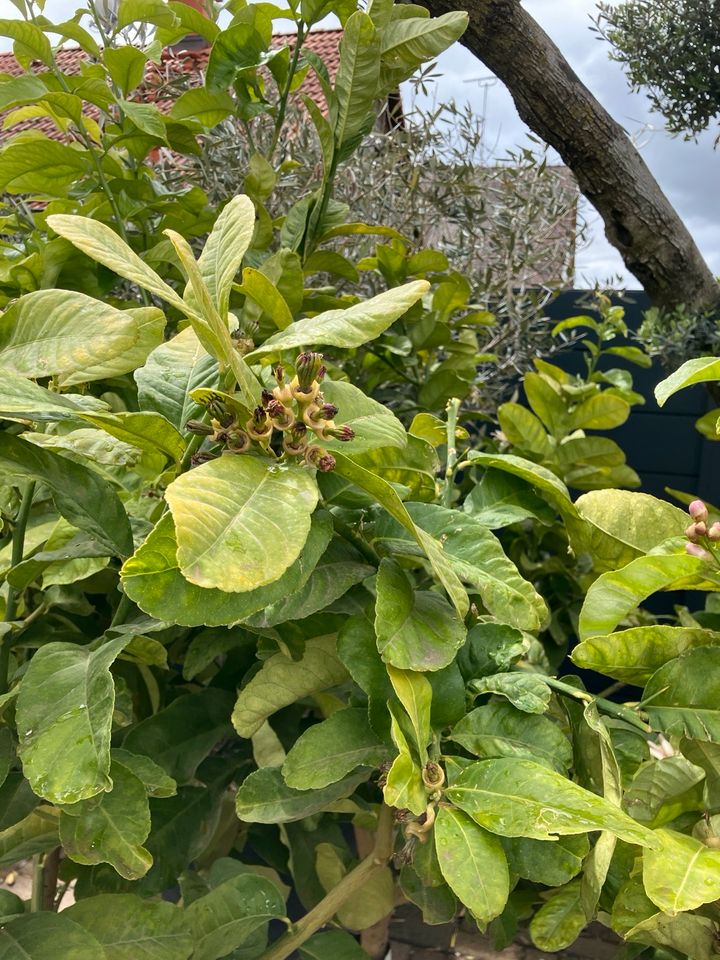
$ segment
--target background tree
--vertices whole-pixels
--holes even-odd
[[[637,277],[657,306],[670,307],[685,303],[692,311],[715,307],[720,299],[720,288],[684,224],[666,197],[623,128],[609,114],[576,75],[559,49],[517,0],[467,0],[463,6],[469,15],[469,28],[460,41],[506,84],[522,120],[557,151],[578,179],[581,190],[602,217],[609,242],[618,250],[629,270]],[[450,0],[430,0],[431,13],[437,15],[451,9]]]
[[[613,45],[612,57],[624,65],[633,90],[645,89],[654,109],[664,117],[668,130],[692,138],[710,126],[720,112],[720,4],[716,0],[630,0],[621,4],[599,3],[598,31]]]

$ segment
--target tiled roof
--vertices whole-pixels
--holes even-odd
[[[164,50],[160,64],[148,62],[144,84],[134,92],[132,99],[140,101],[153,102],[164,112],[170,112],[174,99],[160,99],[157,89],[167,82],[184,74],[188,76],[189,86],[201,86],[209,55],[209,48],[202,49]],[[330,77],[334,79],[339,63],[339,44],[343,32],[339,30],[317,30],[309,32],[303,46],[318,55],[327,67]],[[36,117],[20,121],[0,131],[0,142],[23,130],[31,130],[40,132],[53,139],[64,140],[64,135],[49,117]],[[61,48],[55,55],[58,66],[67,74],[80,74],[82,64],[92,62],[89,56],[79,47]],[[316,74],[310,69],[301,87],[302,92],[324,107],[324,98]],[[1,52],[0,57],[0,74],[19,76],[25,72],[12,52]],[[292,45],[294,34],[276,34],[273,38],[273,46]],[[84,112],[89,118],[98,119],[98,109],[86,103]],[[42,73],[43,65],[37,62],[34,66],[38,73]],[[11,111],[0,114],[3,121]]]

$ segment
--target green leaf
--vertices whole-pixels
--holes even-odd
[[[636,685],[643,685],[660,667],[689,650],[699,647],[720,644],[720,633],[706,629],[655,624],[651,626],[637,627],[613,633],[607,636],[594,636],[577,645],[571,653],[572,662],[585,669],[591,669],[620,681]]]
[[[589,853],[590,847],[587,835],[582,834],[563,837],[554,842],[521,837],[505,839],[504,844],[511,872],[527,880],[547,886],[559,887],[568,882],[580,873],[583,867],[583,862]]]
[[[405,897],[420,909],[424,923],[432,925],[449,923],[453,921],[457,910],[457,900],[447,884],[443,882],[435,886],[427,886],[419,875],[413,862],[413,866],[405,865],[401,868],[399,880],[401,890]]]
[[[502,912],[509,896],[510,886],[507,863],[502,845],[496,837],[487,832],[464,813],[451,807],[440,807],[434,829],[436,850],[441,871],[450,888],[480,923],[487,923]]]
[[[414,523],[407,509],[395,491],[388,483],[341,454],[336,454],[336,472],[370,494],[416,541],[429,561],[436,576],[446,590],[458,614],[464,618],[468,611],[469,605],[466,593],[459,578],[445,556],[440,542],[428,534]]]
[[[7,144],[0,155],[0,190],[10,194],[36,194],[53,197],[64,197],[69,187],[89,173],[90,161],[86,151],[43,137],[36,137],[31,140]]]
[[[407,510],[413,522],[434,540],[442,543],[443,559],[460,579],[477,590],[489,612],[503,621],[524,630],[537,630],[547,617],[547,610],[544,602],[533,586],[520,575],[516,567],[506,556],[499,541],[488,528],[471,517],[438,505],[412,503],[407,505]],[[374,535],[387,546],[401,552],[411,552],[409,542],[393,525],[381,519],[377,525]]]
[[[106,894],[80,900],[61,914],[89,932],[103,947],[107,960],[165,960],[187,960],[192,953],[193,945],[183,911],[173,904],[161,901],[150,902],[132,894]]]
[[[417,816],[424,814],[428,805],[427,792],[423,781],[421,768],[413,754],[400,722],[397,711],[390,704],[391,722],[391,735],[399,754],[393,762],[387,774],[383,791],[385,804],[400,809],[408,809]]]
[[[534,517],[545,523],[552,523],[555,514],[545,501],[538,497],[524,481],[510,474],[494,469],[484,471],[481,479],[470,491],[463,504],[463,510],[471,515],[477,522],[494,529],[518,522],[529,517]]]
[[[31,378],[57,377],[60,387],[113,377],[130,371],[142,363],[162,336],[165,316],[155,308],[141,308],[137,310],[120,310],[80,293],[62,290],[40,290],[21,297],[8,308],[0,320],[0,346],[4,366],[17,374]]]
[[[669,376],[657,385],[654,392],[658,404],[661,408],[671,396],[683,389],[696,383],[709,382],[715,382],[720,379],[720,360],[713,357],[705,357],[688,360]]]
[[[599,635],[604,636],[612,633],[616,626],[644,600],[658,590],[672,589],[675,583],[689,577],[698,576],[704,567],[704,561],[687,555],[649,555],[637,558],[618,570],[602,574],[589,588],[580,614],[578,633],[581,641]]]
[[[331,542],[301,589],[267,606],[247,621],[250,626],[264,628],[288,621],[301,620],[325,608],[341,597],[353,586],[375,574],[375,567],[358,561],[358,555],[348,549],[339,540]]]
[[[546,712],[550,704],[551,694],[550,688],[541,677],[527,673],[510,672],[496,674],[473,681],[472,686],[475,691],[480,694],[487,693],[498,694],[505,697],[517,708],[525,713],[536,714],[542,714]]]
[[[362,452],[356,452],[352,442],[346,443],[341,447],[336,443],[332,445],[335,452],[347,452],[347,456],[382,480],[402,490],[405,499],[427,502],[436,500],[436,477],[439,467],[439,463],[436,451],[427,442],[408,435],[401,450],[394,446],[384,446]]]
[[[174,25],[176,18],[168,5],[160,0],[121,0],[117,16],[117,27],[121,29],[135,22],[146,22],[162,27],[170,27]]]
[[[720,649],[713,647],[701,647],[690,651],[661,667],[649,680],[644,691],[644,706],[655,729],[664,731],[667,735],[679,734],[700,740],[720,741]]]
[[[182,121],[196,121],[206,128],[212,128],[224,120],[234,112],[234,102],[228,93],[224,91],[211,91],[204,87],[198,87],[186,90],[175,100],[169,115],[173,120]]]
[[[651,827],[663,826],[687,810],[699,810],[702,803],[702,789],[700,785],[705,778],[704,770],[691,762],[683,756],[676,755],[657,760],[651,760],[641,765],[635,774],[624,796],[624,806],[635,818]]]
[[[61,809],[59,828],[61,842],[68,856],[76,862],[88,865],[110,863],[119,874],[129,880],[136,880],[145,875],[152,865],[152,857],[142,845],[150,832],[150,812],[144,784],[127,767],[113,760],[110,767],[112,790],[100,795],[99,799],[84,800]]]
[[[337,930],[331,930],[316,934],[305,942],[299,949],[301,960],[367,960],[367,955],[353,936],[345,931]]]
[[[285,904],[275,884],[260,875],[241,874],[225,881],[204,896],[192,902],[185,910],[188,926],[192,933],[194,943],[193,960],[216,960],[227,955],[243,944],[258,930],[266,926],[271,919],[285,916]]]
[[[491,454],[472,450],[468,455],[468,459],[478,465],[499,469],[525,480],[541,496],[567,518],[573,518],[577,515],[565,484],[549,470],[535,463],[513,455]]]
[[[240,691],[232,717],[232,722],[240,736],[250,737],[259,730],[265,720],[278,710],[306,696],[328,689],[341,683],[347,678],[347,672],[337,656],[335,638],[331,635],[313,638],[307,641],[302,658],[294,661],[280,651],[263,662],[262,667]]]
[[[198,387],[215,387],[218,381],[217,362],[204,350],[192,328],[188,327],[171,339],[153,350],[148,357],[144,366],[135,371],[134,378],[138,387],[138,398],[142,409],[157,412],[166,418],[182,432],[188,420],[198,417],[204,409],[188,395]]]
[[[681,914],[673,917],[659,912],[638,923],[624,934],[624,938],[630,942],[660,947],[668,947],[683,956],[689,956],[696,960],[714,960],[717,954],[717,928],[715,922],[705,917],[689,914]]]
[[[111,759],[115,760],[131,771],[142,782],[149,797],[169,797],[177,794],[177,784],[163,769],[148,756],[132,753],[123,748],[112,748],[111,753]]]
[[[13,893],[9,889],[2,888],[0,891],[0,917],[6,918],[10,918],[14,916],[19,916],[25,913],[25,903],[18,895]]]
[[[211,51],[206,73],[206,86],[212,91],[227,88],[234,78],[237,71],[260,65],[263,55],[270,46],[272,34],[272,22],[268,13],[260,8],[253,9],[245,7],[239,10],[235,15],[233,25],[223,31],[217,36]]]
[[[55,214],[47,217],[47,223],[54,231],[90,257],[126,279],[135,283],[184,312],[186,311],[186,305],[170,286],[166,284],[154,270],[145,264],[137,254],[108,226],[96,220],[79,216]]]
[[[0,416],[13,419],[26,419],[51,422],[76,419],[84,412],[82,407],[69,398],[60,394],[51,392],[28,379],[4,368],[0,373]]]
[[[327,311],[311,318],[302,319],[273,335],[245,358],[249,364],[265,356],[274,356],[292,348],[324,345],[348,348],[360,346],[376,338],[412,307],[429,290],[429,284],[421,279],[389,290],[346,309]]]
[[[368,778],[369,771],[365,768],[350,774],[341,780],[317,790],[296,790],[288,786],[284,781],[280,767],[265,767],[250,774],[243,782],[236,795],[236,813],[241,820],[251,823],[285,823],[297,821],[316,814],[338,800],[350,796],[358,785]]]
[[[550,378],[534,372],[529,372],[524,378],[523,385],[531,408],[553,437],[560,437],[569,432],[567,423],[568,419],[568,413],[558,385]],[[535,430],[530,435],[530,439],[535,439]],[[542,445],[538,452],[543,452]],[[541,438],[538,433],[537,440]],[[545,449],[550,449],[548,444]]]
[[[367,711],[362,708],[348,708],[335,713],[325,720],[312,726],[297,739],[288,754],[282,767],[282,774],[288,786],[298,790],[318,789],[338,781],[359,766],[377,767],[386,756],[386,749],[367,723]]]
[[[384,63],[393,68],[404,66],[410,75],[420,65],[437,57],[461,37],[468,25],[468,14],[463,11],[452,11],[441,16],[429,18],[414,16],[395,20],[388,24],[382,32],[382,58]]]
[[[550,952],[560,951],[570,946],[581,933],[587,922],[580,895],[580,882],[574,881],[554,891],[537,912],[530,923],[529,930],[532,941],[539,950]]]
[[[66,804],[89,798],[112,787],[110,776],[110,739],[115,687],[109,668],[130,639],[124,636],[106,643],[95,651],[71,643],[51,642],[40,648],[29,663],[18,695],[16,717],[19,741],[18,751],[25,774],[36,794],[54,803]]]
[[[133,45],[127,44],[122,46],[113,47],[109,46],[103,51],[102,58],[113,81],[125,97],[138,86],[144,78],[147,58],[144,52]]]
[[[672,915],[682,911],[691,910],[720,898],[720,851],[708,848],[700,841],[672,830],[662,829],[655,832],[659,845],[656,849],[643,851],[643,881],[647,895],[663,912]]]
[[[132,536],[129,521],[115,490],[95,472],[53,452],[42,449],[20,438],[5,432],[0,435],[0,477],[42,482],[50,489],[55,505],[62,516],[74,526],[87,532],[114,555],[127,556],[132,550]]]
[[[101,413],[83,414],[82,419],[90,423],[114,437],[128,444],[153,453],[158,452],[164,454],[172,463],[179,463],[184,453],[186,444],[178,430],[161,414],[147,411],[137,412],[122,411],[118,413]]]
[[[230,292],[237,272],[253,237],[255,225],[255,210],[252,200],[244,195],[237,195],[225,205],[208,237],[198,262],[199,269],[221,318],[226,316],[228,309]]]
[[[410,671],[400,670],[388,664],[387,673],[394,691],[410,719],[413,731],[418,755],[424,764],[427,760],[427,746],[431,738],[431,708],[433,696],[433,687],[427,678],[421,674]]]
[[[53,65],[52,49],[48,39],[38,26],[26,21],[3,19],[0,22],[0,36],[11,38],[14,42],[15,55],[23,60],[39,60],[48,67]]]
[[[119,106],[127,119],[139,131],[156,140],[166,143],[166,128],[163,116],[157,107],[151,103],[140,103],[130,100],[119,100]]]
[[[267,586],[243,593],[228,593],[222,590],[202,588],[185,580],[178,567],[176,542],[172,517],[168,512],[159,522],[144,543],[124,565],[121,572],[125,592],[145,612],[158,619],[189,626],[218,626],[238,623],[296,593],[303,588],[328,544],[332,533],[332,524],[327,514],[314,513],[308,538],[298,558],[280,578]]]
[[[378,575],[375,626],[378,648],[385,661],[402,670],[438,670],[452,662],[458,649],[465,642],[466,632],[463,623],[445,599],[437,593],[414,590],[404,572],[395,561],[386,558],[381,561]]]
[[[337,422],[351,427],[355,433],[354,439],[349,443],[333,440],[323,443],[328,450],[341,449],[348,452],[351,456],[380,447],[405,448],[409,439],[402,424],[388,408],[369,397],[349,382],[324,380],[322,387],[323,394],[327,402],[333,403],[338,409]]]
[[[349,898],[339,908],[336,915],[338,922],[344,927],[355,930],[363,930],[376,924],[392,913],[395,901],[395,886],[392,871],[387,865],[371,872],[364,881],[357,886],[354,897]],[[333,844],[325,842],[317,845],[315,853],[315,868],[319,879],[324,889],[328,892],[334,890],[347,874],[347,867],[338,848]]]
[[[176,781],[183,783],[192,779],[198,766],[208,755],[219,741],[231,735],[230,714],[232,699],[230,692],[208,688],[187,696],[180,696],[157,713],[143,720],[129,731],[123,742],[124,749],[136,754],[149,757]]]
[[[720,807],[720,744],[709,741],[683,739],[681,743],[682,755],[694,765],[705,771],[705,778],[703,790],[703,798],[706,811],[716,812]]]
[[[612,429],[621,425],[627,420],[631,410],[630,403],[606,390],[587,399],[574,409],[569,421],[569,431],[578,430],[601,430]]]
[[[671,504],[643,493],[609,489],[589,492],[579,497],[575,505],[581,519],[585,521],[574,540],[576,552],[585,551],[591,555],[595,569],[603,570],[616,569],[647,553],[671,537],[682,536],[688,521],[688,515]]]
[[[88,931],[74,922],[64,913],[40,912],[16,918],[0,927],[0,960],[110,960],[100,942]]]
[[[340,47],[340,59],[335,80],[335,99],[331,106],[330,118],[340,159],[346,158],[355,149],[364,135],[369,132],[373,122],[373,104],[376,96],[381,63],[380,58],[380,39],[370,16],[358,9],[346,22]]]
[[[298,557],[308,537],[312,513],[318,501],[317,485],[311,472],[303,467],[273,465],[269,460],[245,456],[224,456],[180,476],[167,488],[166,497],[174,521],[178,547],[177,558],[181,572],[189,581],[203,587],[235,592],[245,592],[271,583],[279,578]]]
[[[550,839],[555,835],[579,834],[595,830],[608,830],[628,842],[648,846],[656,844],[652,832],[634,821],[613,804],[539,764],[526,759],[502,758],[472,763],[446,791],[447,797],[486,829],[504,836],[524,836],[536,839]]]
[[[471,711],[453,727],[452,739],[474,755],[480,757],[520,757],[534,760],[561,773],[567,772],[572,763],[572,750],[570,742],[556,723],[546,717],[527,715],[506,702],[497,701]]]
[[[21,820],[0,832],[0,866],[11,866],[21,860],[30,858],[38,853],[44,853],[58,846],[59,842],[58,831],[58,821],[59,811],[55,808],[43,805],[34,810]]]
[[[278,329],[285,330],[293,321],[293,315],[283,296],[269,278],[259,270],[247,266],[243,271],[242,282],[240,291],[252,300],[260,308],[263,313],[268,315]]]

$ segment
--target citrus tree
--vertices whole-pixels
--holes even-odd
[[[82,159],[81,175],[61,188],[33,169],[43,134],[21,135],[2,148],[0,166],[20,198],[5,248],[7,306],[0,320],[0,489],[4,529],[0,695],[0,864],[34,858],[33,894],[29,902],[1,893],[0,955],[5,958],[202,960],[364,957],[377,952],[367,934],[404,898],[418,905],[427,923],[445,923],[463,911],[502,941],[531,915],[530,934],[543,951],[562,949],[597,915],[647,949],[661,944],[702,959],[713,954],[720,860],[712,829],[717,775],[715,693],[696,679],[709,676],[716,637],[712,610],[691,625],[647,627],[636,608],[652,590],[676,586],[717,590],[712,535],[695,504],[692,532],[682,511],[638,492],[592,488],[575,500],[559,475],[559,448],[596,426],[612,426],[632,398],[626,384],[549,384],[574,429],[547,426],[548,455],[539,462],[472,440],[459,423],[462,403],[451,394],[403,421],[355,382],[358,361],[401,324],[425,326],[439,351],[465,336],[473,306],[463,299],[456,328],[445,325],[432,268],[365,299],[312,284],[329,240],[384,228],[355,222],[333,198],[334,176],[372,123],[376,98],[454,40],[466,23],[461,13],[430,20],[421,8],[382,2],[364,11],[344,8],[340,67],[333,81],[302,48],[271,50],[267,5],[231,9],[231,25],[215,33],[205,86],[195,91],[185,131],[195,141],[203,102],[246,112],[249,123],[282,124],[282,102],[306,67],[323,77],[327,112],[307,106],[327,159],[316,189],[273,220],[264,205],[283,163],[272,151],[251,160],[243,192],[215,211],[188,186],[156,208],[137,201],[138,187],[154,184],[143,137],[167,139],[175,118],[153,111],[156,134],[131,130],[141,113],[118,93],[110,34],[76,87],[66,92],[48,32],[82,39],[80,19],[53,26],[30,6],[26,19],[3,23],[21,59],[40,59],[47,68],[20,78],[52,115],[106,90],[107,114],[96,136],[56,145]],[[643,702],[622,703],[587,693],[573,677],[558,678],[538,651],[553,613],[530,575],[522,576],[493,531],[536,520],[557,523],[590,574],[575,659],[625,683],[646,683]],[[113,31],[137,20],[156,26],[156,45],[189,29],[177,5],[126,0]],[[489,473],[503,517],[463,508]],[[298,36],[330,8],[297,8]],[[21,110],[20,83],[8,78],[5,103]],[[263,92],[279,73],[280,102],[272,104]],[[58,913],[71,882],[76,903]],[[67,130],[87,125],[75,112]],[[592,401],[594,421],[579,413]]]

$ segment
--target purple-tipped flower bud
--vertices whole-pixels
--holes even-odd
[[[335,458],[321,447],[317,445],[311,445],[307,450],[305,455],[307,463],[315,467],[321,472],[330,472],[335,468],[336,464]]]
[[[306,423],[313,429],[316,425],[325,422],[330,422],[337,413],[337,408],[334,404],[328,403],[323,403],[319,405],[316,403],[312,403],[304,411],[303,416]]]
[[[285,374],[284,368],[280,363],[273,369],[273,374],[278,384],[278,385],[282,386],[284,384]]]
[[[696,499],[689,504],[688,511],[694,521],[706,521],[708,518],[708,511],[704,502],[700,499]]]
[[[213,428],[208,424],[201,421],[193,420],[189,420],[185,426],[186,431],[196,435],[205,436],[209,436],[213,434]]]
[[[267,411],[273,421],[273,423],[278,429],[285,430],[292,426],[294,419],[294,415],[293,411],[274,398],[267,404]]]
[[[305,352],[298,355],[296,362],[296,373],[299,386],[306,389],[311,387],[322,367],[322,354],[311,352]]]
[[[283,447],[286,452],[292,455],[298,455],[305,452],[307,445],[307,428],[305,424],[298,421],[291,425],[290,429],[286,432],[283,441]]]
[[[716,521],[710,527],[707,534],[709,540],[713,542],[720,542],[720,522]]]
[[[263,389],[261,396],[262,403],[263,407],[267,408],[270,403],[275,400],[274,394],[266,389]]]
[[[319,383],[323,380],[326,375],[326,368],[323,364],[318,370],[315,379]]]
[[[253,411],[252,417],[246,422],[246,429],[251,438],[258,440],[265,440],[272,432],[273,426],[262,406],[257,406]]]
[[[355,436],[355,433],[353,429],[347,425],[343,425],[341,426],[332,428],[328,432],[330,436],[342,442],[347,442],[353,440]]]
[[[687,543],[685,547],[687,554],[696,558],[707,561],[712,560],[712,555],[706,550],[698,544],[694,543]]]

